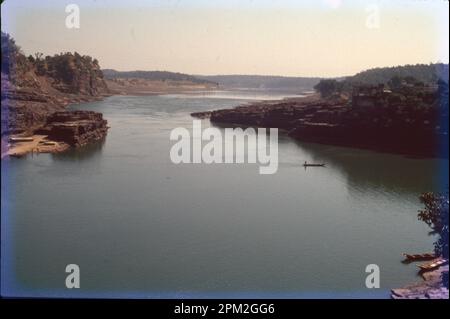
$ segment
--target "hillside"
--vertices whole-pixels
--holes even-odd
[[[1,135],[33,130],[43,124],[49,115],[54,112],[63,110],[66,104],[99,99],[103,96],[109,94],[108,89],[103,77],[98,61],[88,56],[83,56],[77,53],[63,53],[45,57],[38,53],[33,56],[25,57],[20,48],[8,34],[1,32],[1,41],[2,54],[1,75],[2,84],[1,91],[1,117]]]
[[[143,79],[157,81],[183,81],[201,84],[217,84],[214,82],[201,79],[194,76],[182,73],[175,72],[161,71],[143,71],[139,70],[133,71],[118,71],[111,69],[102,69],[105,78],[109,79],[118,78],[128,78]]]
[[[323,79],[313,88],[324,97],[335,95],[343,95],[348,97],[352,95],[355,89],[362,87],[379,86],[385,89],[397,91],[406,90],[404,89],[420,92],[423,88],[427,87],[431,90],[444,85],[448,86],[449,69],[448,64],[431,64],[427,65],[423,64],[409,65],[392,67],[376,68],[357,73],[357,74],[340,80],[336,79]]]
[[[118,71],[110,69],[104,69],[103,73],[105,76],[108,87],[113,94],[132,95],[163,94],[168,93],[176,93],[207,90],[212,90],[218,87],[217,83],[210,81],[201,79],[187,74],[164,71]]]
[[[385,84],[389,82],[394,77],[404,78],[411,77],[426,84],[435,83],[440,79],[441,79],[448,83],[449,71],[449,64],[437,63],[439,64],[422,64],[399,66],[391,67],[375,68],[360,72],[353,76],[347,78],[347,80],[353,83],[374,84],[384,83]]]

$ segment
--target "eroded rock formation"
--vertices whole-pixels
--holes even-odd
[[[97,100],[110,94],[101,70],[98,61],[88,56],[82,56],[77,53],[65,53],[43,57],[41,53],[34,56],[25,57],[12,38],[2,32],[1,37],[2,54],[1,75],[1,136],[20,133],[31,134],[46,122],[47,117],[54,112],[61,111],[68,104]]]
[[[103,139],[107,133],[107,121],[103,117],[101,113],[90,111],[59,111],[61,112],[56,112],[47,117],[46,123],[43,128],[40,129],[35,133],[47,135],[48,140],[63,142],[73,147],[77,147],[86,145],[90,142]]]
[[[289,136],[299,140],[319,143],[372,149],[396,153],[424,156],[448,156],[448,130],[443,123],[448,122],[448,91],[443,93],[436,90],[421,91],[415,88],[413,92],[386,92],[387,96],[382,99],[374,98],[370,105],[366,103],[360,104],[353,99],[338,97],[324,99],[317,96],[312,96],[305,98],[287,99],[275,102],[263,102],[226,109],[208,112],[193,113],[192,116],[203,118],[209,117],[212,123],[216,123],[263,127],[275,127],[286,131]],[[358,101],[364,100],[360,97]]]

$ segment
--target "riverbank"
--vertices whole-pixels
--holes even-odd
[[[7,138],[2,138],[2,147],[1,158],[11,157],[21,157],[29,153],[55,153],[62,152],[70,148],[84,146],[88,144],[105,138],[108,130],[107,121],[103,119],[103,114],[91,111],[59,111],[48,116],[45,125],[35,130],[33,134],[23,134],[10,136]]]
[[[212,123],[272,128],[277,128],[286,132],[291,137],[300,141],[365,149],[369,149],[377,151],[421,157],[448,157],[448,133],[442,128],[439,110],[431,99],[426,106],[419,107],[408,100],[409,96],[399,101],[392,99],[373,102],[373,105],[361,105],[346,96],[335,96],[328,98],[322,98],[316,93],[303,98],[289,98],[279,101],[267,101],[238,106],[231,109],[223,109],[207,112],[195,112],[190,115],[200,118],[209,118]]]
[[[213,91],[218,89],[217,84],[201,83],[195,83],[191,81],[181,81],[153,80],[134,78],[129,79],[127,78],[114,78],[112,79],[106,79],[105,81],[110,92],[115,95],[128,95],[141,96],[150,95],[173,94],[177,94],[190,93],[202,91]]]
[[[391,290],[391,298],[394,299],[449,299],[449,292],[448,288],[444,287],[441,277],[443,273],[449,271],[449,266],[447,265],[439,268],[433,271],[427,272],[422,275],[423,280],[401,288]]]
[[[59,142],[53,141],[48,139],[47,135],[33,135],[29,137],[31,141],[25,141],[10,143],[6,140],[2,139],[2,147],[1,158],[12,157],[20,157],[24,156],[29,153],[55,153],[64,151],[68,149],[69,145],[63,142]],[[20,136],[14,136],[16,138]]]

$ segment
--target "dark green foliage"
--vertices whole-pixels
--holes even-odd
[[[314,86],[314,89],[320,93],[322,97],[328,97],[335,93],[337,93],[341,92],[344,86],[344,83],[333,79],[324,79],[326,80],[321,80],[318,84]]]
[[[448,258],[449,252],[448,242],[449,236],[449,199],[448,194],[445,195],[428,192],[421,195],[420,198],[421,202],[425,205],[425,209],[419,211],[418,219],[425,222],[432,230],[432,234],[437,234],[439,237],[435,244],[435,253],[445,258]]]
[[[19,53],[20,49],[15,43],[14,39],[11,38],[8,34],[1,32],[1,71],[4,73],[8,73],[11,65],[13,64],[13,60],[15,56]]]
[[[14,39],[7,34],[2,32],[1,35],[2,57],[2,64],[1,69],[3,73],[8,74],[9,79],[14,82],[17,74],[21,74],[34,68],[37,75],[42,76],[48,76],[54,79],[58,83],[73,84],[75,80],[85,73],[92,77],[103,77],[97,60],[86,55],[82,56],[78,52],[73,53],[69,52],[57,54],[53,56],[45,56],[39,52],[35,53],[34,57],[31,55],[27,57],[21,52],[19,47],[15,43]]]
[[[448,108],[448,101],[449,95],[448,97],[449,89],[449,83],[439,79],[437,83],[438,88],[438,92],[441,102],[442,105],[446,106],[447,110]]]
[[[387,86],[392,90],[396,90],[400,89],[405,86],[420,87],[424,87],[425,83],[411,76],[401,77],[397,75],[395,75],[387,82]],[[434,82],[430,83],[428,84],[434,84]]]
[[[394,76],[387,82],[388,86],[392,89],[397,89],[401,87],[402,85],[402,79],[398,76]]]
[[[421,195],[420,198],[421,202],[425,205],[425,210],[419,210],[418,219],[423,221],[432,229],[432,233],[438,235],[438,239],[434,244],[436,254],[448,259],[449,255],[449,198],[448,193],[444,195],[428,192]],[[444,286],[445,284],[448,288],[448,272],[443,275]]]
[[[94,76],[95,72],[101,73],[99,69],[98,61],[88,56],[82,56],[76,52],[74,53],[69,52],[53,55],[55,56],[46,56],[44,60],[41,55],[36,54],[35,64],[37,75],[46,75],[64,83],[69,83],[73,82],[75,78],[79,76],[80,73],[88,73]]]
[[[353,83],[359,82],[366,84],[377,84],[382,83],[386,84],[394,78],[397,80],[403,79],[410,83],[436,83],[438,79],[442,79],[448,83],[448,73],[449,71],[448,64],[438,63],[436,64],[422,64],[399,66],[394,67],[376,68],[368,70],[358,73],[352,77],[348,77],[347,80]]]
[[[345,92],[350,93],[353,87],[358,86],[376,85],[383,84],[394,91],[402,91],[403,94],[408,91],[415,92],[414,88],[422,88],[426,86],[431,86],[440,85],[440,87],[448,86],[448,64],[431,64],[427,65],[423,64],[411,65],[382,68],[376,68],[364,71],[340,81],[328,79],[329,80],[322,80],[314,87],[324,97],[329,96],[335,93],[340,93]]]
[[[19,46],[15,43],[14,39],[7,34],[1,31],[1,72],[8,75],[9,79],[14,81],[18,72],[22,72],[26,71],[30,69],[30,64],[27,58],[23,54]]]

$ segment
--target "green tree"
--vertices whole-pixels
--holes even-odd
[[[419,210],[418,219],[424,221],[432,230],[431,234],[437,234],[438,238],[434,244],[435,252],[438,255],[448,259],[449,255],[449,198],[448,194],[437,194],[430,192],[428,192],[421,195],[420,198],[421,202],[425,205],[425,209]],[[443,277],[444,284],[448,287],[448,271]]]
[[[35,55],[35,60],[38,61],[42,60],[43,55],[44,54],[40,52],[36,52]]]
[[[333,93],[340,92],[341,88],[342,88],[342,84],[336,80],[332,79],[324,79],[326,80],[321,80],[318,84],[314,86],[314,89],[320,93],[322,97],[328,97],[332,95]]]
[[[398,76],[394,76],[387,82],[388,86],[392,89],[397,89],[401,87],[402,85],[402,78]]]

